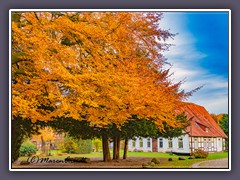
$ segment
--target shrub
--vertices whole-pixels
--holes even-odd
[[[55,139],[56,143],[57,150],[61,150],[64,149],[64,139],[62,140],[56,140]]]
[[[150,162],[150,166],[155,166],[155,163],[154,162]]]
[[[84,140],[80,139],[77,143],[77,153],[82,154],[87,154],[92,152],[92,141],[90,140]]]
[[[189,159],[195,159],[195,157],[193,156],[189,156],[188,160]]]
[[[68,136],[67,135],[64,139],[63,145],[62,149],[63,147],[62,151],[66,153],[76,153],[77,151],[77,144],[74,140],[74,139]]]
[[[143,162],[142,167],[145,167],[149,166],[148,163],[144,163]]]
[[[146,162],[141,165],[145,166],[148,166],[148,163]]]
[[[36,154],[37,150],[37,148],[32,142],[28,141],[27,141],[23,143],[22,143],[20,147],[20,156],[30,156],[34,154]]]
[[[95,152],[99,152],[99,148],[100,148],[102,143],[101,139],[99,139],[95,138],[92,142],[94,146],[95,150]]]
[[[179,160],[187,160],[183,157],[179,157]]]
[[[144,168],[150,168],[155,166],[155,163],[153,162],[145,162],[147,163],[143,163],[142,166]]]
[[[73,153],[82,154],[91,153],[92,151],[92,144],[91,140],[84,140],[80,139],[78,140],[71,137],[67,135],[64,139],[62,150],[63,152],[68,153]]]
[[[150,161],[156,164],[160,164],[160,161],[156,158],[154,158]]]
[[[196,150],[190,155],[193,156],[196,158],[206,158],[208,156],[208,152],[198,149],[199,150]]]

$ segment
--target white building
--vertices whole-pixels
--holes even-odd
[[[225,140],[227,137],[226,135],[219,126],[216,122],[206,110],[204,107],[195,104],[189,103],[183,110],[189,119],[192,118],[191,125],[185,130],[185,134],[179,137],[169,138],[156,138],[158,139],[136,137],[134,140],[129,140],[129,148],[128,146],[129,151],[134,151],[155,152],[166,152],[181,153],[188,154],[192,152],[196,149],[201,149],[208,152],[222,152],[225,148]]]

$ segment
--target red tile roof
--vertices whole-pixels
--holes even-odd
[[[227,138],[227,136],[220,127],[217,123],[211,116],[204,107],[191,103],[186,103],[186,106],[182,107],[181,109],[184,111],[187,116],[188,119],[192,117],[191,125],[186,129],[186,132],[190,134],[188,135],[194,136],[213,137],[222,137]],[[206,128],[208,128],[207,132],[206,129]]]

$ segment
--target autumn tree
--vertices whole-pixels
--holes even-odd
[[[222,118],[224,114],[219,114],[217,115],[213,113],[211,115],[214,120],[219,124],[221,119],[222,119]]]
[[[55,138],[55,136],[56,132],[51,128],[49,127],[45,127],[41,129],[39,129],[38,133],[40,134],[34,135],[33,134],[32,138],[37,141],[41,141],[41,147],[42,153],[46,154],[47,153],[47,149],[46,144],[47,143],[49,144],[49,148],[48,148],[50,151],[51,147],[51,140],[52,142]]]
[[[72,118],[79,122],[84,121],[92,128],[98,129],[102,137],[104,161],[110,161],[110,155],[108,146],[109,140],[109,126],[115,126],[119,131],[124,123],[133,115],[137,115],[139,119],[151,119],[160,131],[164,131],[164,123],[174,128],[180,127],[183,125],[176,121],[176,115],[174,111],[190,93],[186,93],[180,90],[181,83],[174,84],[169,78],[169,72],[162,68],[165,61],[161,53],[169,47],[164,41],[174,35],[167,31],[160,29],[159,24],[163,13],[151,12],[27,12],[17,13],[13,12],[12,27],[12,120],[19,116],[23,119],[29,118],[34,123],[39,121],[48,122],[58,119],[65,119]]]

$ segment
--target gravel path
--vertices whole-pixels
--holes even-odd
[[[210,160],[201,162],[193,164],[192,167],[193,168],[228,168],[228,158],[222,158],[224,159]]]

